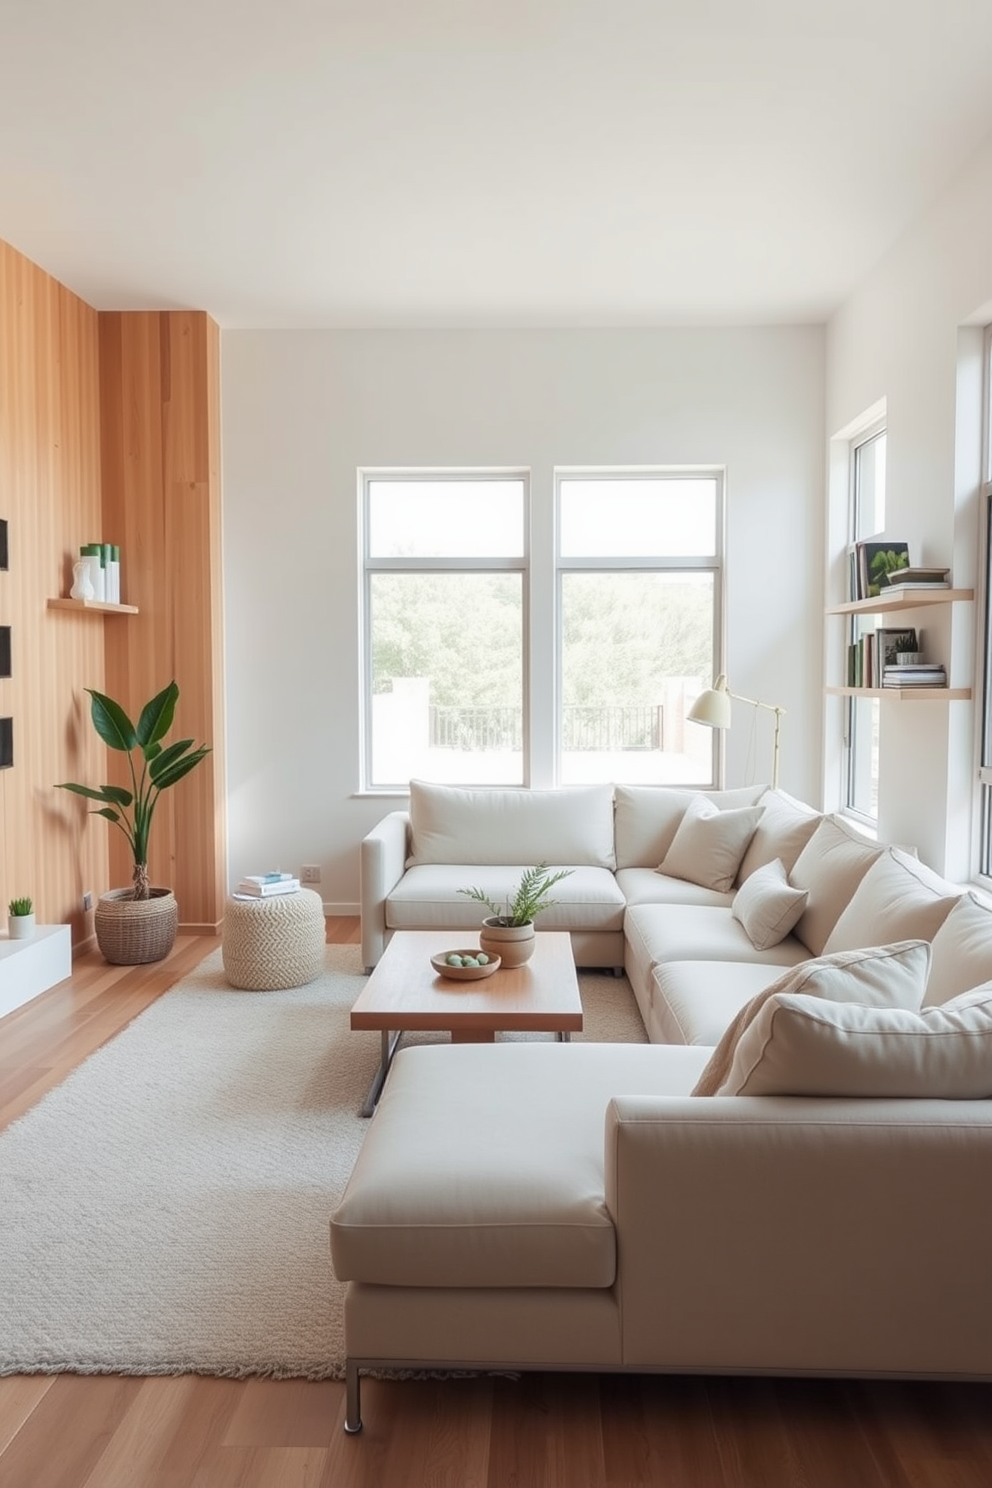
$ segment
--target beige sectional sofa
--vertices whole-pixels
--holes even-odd
[[[361,907],[363,963],[370,968],[378,962],[392,932],[398,929],[477,930],[485,911],[458,890],[478,884],[497,901],[515,886],[524,867],[539,863],[572,869],[572,875],[555,888],[556,905],[540,916],[539,928],[570,931],[577,965],[622,968],[625,957],[624,918],[628,905],[649,902],[726,906],[734,896],[681,878],[668,877],[655,871],[669,850],[688,805],[698,793],[679,789],[602,785],[544,790],[463,789],[412,781],[409,811],[391,811],[361,844]],[[715,809],[753,808],[767,790],[763,785],[707,794]]]
[[[395,1367],[801,1373],[992,1379],[992,1295],[981,1264],[992,1237],[992,910],[899,849],[883,846],[777,792],[728,793],[717,804],[730,815],[763,807],[729,889],[714,889],[741,818],[689,827],[689,860],[676,849],[692,796],[615,790],[614,858],[610,874],[625,903],[618,923],[582,925],[578,900],[561,914],[577,948],[619,946],[652,1041],[648,1046],[528,1043],[411,1048],[399,1054],[330,1232],[334,1270],[347,1283],[348,1429],[360,1428],[360,1372]],[[441,899],[392,897],[380,855],[375,877],[383,938],[416,904],[445,920]],[[392,820],[406,857],[395,884],[417,869],[418,801],[410,825]],[[486,864],[457,864],[447,888],[461,886],[467,865],[481,878]],[[660,863],[697,873],[702,882],[654,871]],[[536,850],[521,861],[561,859]]]

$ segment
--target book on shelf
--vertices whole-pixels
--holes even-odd
[[[241,879],[235,891],[236,897],[255,898],[273,897],[284,894],[297,892],[301,887],[299,879],[291,875],[284,878],[267,882],[260,882],[255,879],[249,878]]]
[[[945,567],[918,565],[919,566],[907,565],[888,574],[883,588],[897,588],[907,584],[925,584],[950,588],[950,569]]]
[[[859,541],[854,544],[854,561],[852,565],[853,600],[861,600],[878,596],[887,585],[890,575],[909,566],[909,545],[904,541],[875,538],[869,541]]]
[[[906,666],[885,667],[883,674],[883,686],[902,687],[912,687],[925,686],[942,687],[946,686],[946,671],[941,664],[925,664],[912,667]]]
[[[949,580],[937,580],[933,581],[917,580],[909,580],[891,583],[881,590],[880,595],[905,593],[910,592],[948,589],[952,587]]]

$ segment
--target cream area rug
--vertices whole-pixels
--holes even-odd
[[[225,982],[218,949],[0,1137],[0,1374],[46,1372],[344,1377],[343,1292],[329,1265],[329,1222],[369,1125],[357,1113],[379,1060],[379,1034],[349,1030],[349,1011],[365,981],[358,947],[328,945],[324,974],[306,987],[280,992],[237,992]],[[606,972],[580,974],[586,1041],[647,1041],[628,982]]]

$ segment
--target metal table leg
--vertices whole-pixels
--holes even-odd
[[[389,1031],[384,1028],[381,1032],[381,1050],[380,1063],[370,1086],[365,1100],[359,1112],[362,1117],[370,1117],[374,1111],[382,1090],[391,1062],[402,1036],[402,1030]]]

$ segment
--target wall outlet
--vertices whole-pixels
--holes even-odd
[[[92,891],[85,891],[82,896],[82,907],[84,912],[92,910],[94,901]]]
[[[303,865],[301,871],[301,883],[319,883],[321,880],[321,870],[320,865],[310,864],[308,865]]]

